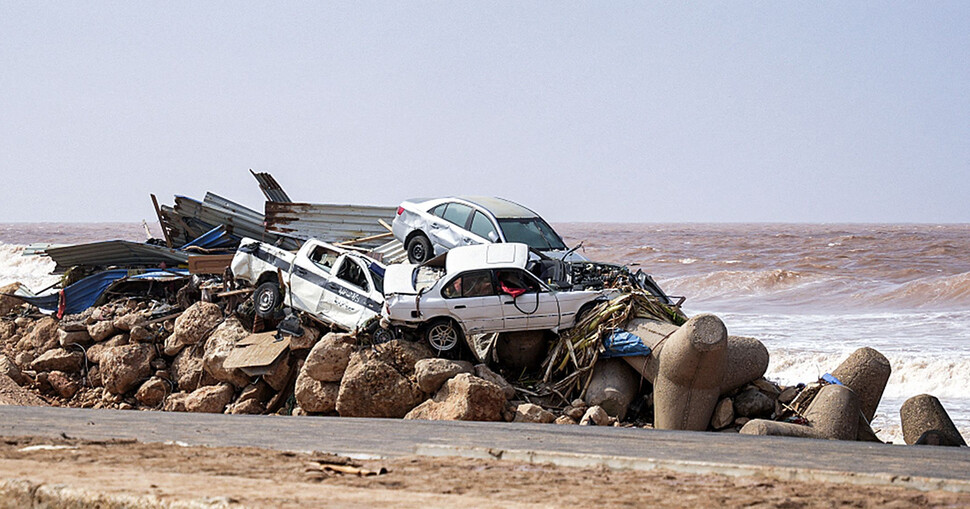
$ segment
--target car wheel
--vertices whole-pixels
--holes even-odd
[[[281,297],[278,284],[274,282],[266,282],[257,287],[253,295],[256,315],[262,318],[272,318],[281,303]]]
[[[433,256],[433,252],[431,244],[428,238],[422,234],[417,234],[408,241],[406,246],[409,263],[418,264],[425,262]]]
[[[454,321],[445,319],[432,322],[426,329],[424,333],[424,337],[428,344],[435,353],[445,355],[457,355],[460,351],[460,345],[463,340],[463,334],[461,330]]]
[[[389,329],[379,327],[373,331],[373,339],[374,343],[379,344],[386,343],[391,341],[395,338],[393,331]]]

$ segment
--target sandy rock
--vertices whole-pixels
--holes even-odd
[[[259,380],[242,389],[242,390],[236,401],[237,404],[250,399],[264,403],[270,400],[273,395],[273,391],[266,382]]]
[[[145,314],[138,312],[133,312],[118,317],[113,320],[115,328],[126,332],[139,325],[143,326],[149,320]]]
[[[574,425],[578,424],[578,421],[570,417],[565,415],[561,415],[555,419],[554,424],[561,425]]]
[[[266,410],[264,405],[260,401],[252,399],[242,401],[238,401],[228,406],[225,413],[234,414],[259,415],[265,413]]]
[[[66,331],[63,329],[58,329],[58,342],[61,347],[65,347],[72,344],[76,344],[86,346],[92,343],[92,339],[85,328],[78,331]]]
[[[290,350],[304,350],[313,348],[317,343],[320,338],[321,331],[315,327],[306,325],[301,325],[305,333],[299,337],[291,337],[290,342]]]
[[[106,391],[115,394],[121,395],[138,386],[139,382],[147,378],[152,374],[151,361],[155,355],[155,349],[151,346],[143,344],[134,344],[108,348],[101,353],[99,365],[101,369],[102,382]]]
[[[46,351],[31,362],[31,368],[36,371],[59,371],[71,373],[79,372],[83,364],[84,356],[80,351],[62,349],[61,347]]]
[[[35,406],[48,406],[46,402],[27,389],[22,387],[9,377],[0,372],[0,405]]]
[[[222,413],[231,401],[234,395],[234,389],[232,385],[228,383],[221,383],[218,385],[202,387],[192,392],[185,400],[185,407],[187,412],[206,413]]]
[[[0,341],[6,341],[11,338],[16,334],[18,328],[15,322],[6,320],[0,320]]]
[[[87,358],[90,363],[99,364],[103,352],[108,349],[129,344],[129,339],[127,334],[117,334],[106,341],[99,343],[93,345],[87,349],[86,354]]]
[[[16,282],[0,287],[0,316],[5,315],[14,310],[20,308],[23,304],[21,300],[1,294],[13,294],[22,286],[20,282]]]
[[[153,377],[140,386],[134,397],[143,405],[151,407],[156,407],[164,401],[171,388],[168,382],[158,377]]]
[[[503,413],[506,403],[506,397],[501,387],[494,383],[467,373],[461,373],[447,381],[433,399],[426,401],[409,412],[404,418],[409,419],[485,421],[503,421]]]
[[[218,381],[230,383],[237,387],[244,387],[250,383],[250,377],[238,369],[229,369],[224,367],[224,362],[232,351],[236,342],[250,334],[237,318],[229,318],[220,324],[211,334],[206,342],[203,358],[204,370]]]
[[[64,399],[70,399],[76,394],[80,387],[78,383],[63,372],[59,371],[51,371],[48,375],[47,380],[54,392]]]
[[[186,400],[190,393],[184,392],[177,392],[169,395],[165,400],[163,408],[164,411],[175,412],[186,412]]]
[[[52,317],[45,317],[35,322],[33,326],[22,341],[23,346],[22,349],[33,349],[43,351],[56,347],[57,343],[57,332],[58,330],[57,323]]]
[[[341,384],[337,382],[322,382],[310,377],[305,368],[301,369],[296,381],[294,393],[297,404],[306,411],[312,413],[330,413],[335,412]]]
[[[742,392],[735,397],[733,402],[735,414],[742,417],[756,418],[761,417],[770,417],[775,408],[774,401],[756,388],[751,388]]]
[[[586,425],[607,426],[611,424],[612,422],[611,418],[603,408],[598,406],[589,407],[581,420],[579,425]]]
[[[174,343],[181,346],[195,344],[202,340],[210,332],[219,325],[223,318],[219,306],[212,303],[199,301],[190,306],[175,320],[175,326],[171,338]]]
[[[541,407],[541,406],[529,403],[525,403],[517,406],[514,422],[543,423],[551,423],[556,419],[555,415]]]
[[[14,358],[15,364],[23,369],[29,368],[31,364],[35,357],[32,353],[28,352],[18,352]]]
[[[94,342],[98,342],[103,341],[115,335],[118,330],[116,329],[112,320],[104,320],[102,321],[98,321],[87,326],[88,334]]]
[[[129,341],[132,343],[149,343],[153,341],[154,336],[148,328],[140,325],[136,325],[129,331]]]
[[[425,395],[415,383],[389,363],[378,360],[369,360],[355,353],[340,383],[339,392],[335,408],[342,417],[382,417],[399,418],[404,416],[424,399]]]
[[[203,361],[204,349],[198,345],[194,345],[191,347],[185,348],[180,351],[172,362],[170,369],[173,381],[175,381],[180,391],[192,392],[201,385],[203,370]]]
[[[734,404],[732,398],[722,398],[715,408],[711,421],[711,427],[716,430],[720,430],[729,426],[733,423],[735,417],[734,412]]]
[[[437,392],[446,381],[451,378],[460,373],[474,373],[474,367],[470,362],[464,361],[456,361],[440,358],[430,358],[419,360],[415,365],[415,375],[419,388],[423,391],[430,394]]]
[[[67,332],[75,332],[86,331],[86,326],[85,321],[90,314],[88,311],[86,313],[70,315],[65,316],[59,321],[58,326],[60,330]]]
[[[275,391],[282,391],[290,380],[291,369],[292,367],[290,356],[288,353],[284,353],[281,357],[270,366],[269,371],[260,377]]]
[[[19,366],[5,355],[0,355],[0,374],[8,376],[10,378],[19,385],[24,384],[24,378]]]
[[[474,375],[497,385],[502,389],[506,399],[511,399],[515,397],[515,388],[501,376],[490,369],[484,364],[479,364],[474,366]]]
[[[318,341],[307,356],[304,367],[310,377],[316,380],[326,382],[339,382],[343,376],[354,350],[355,338],[349,334],[329,333]]]
[[[98,388],[103,387],[103,382],[101,376],[101,371],[99,366],[95,364],[89,366],[87,373],[86,378],[91,387]]]

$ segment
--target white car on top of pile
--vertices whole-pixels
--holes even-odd
[[[574,327],[578,316],[607,298],[609,290],[556,291],[527,270],[530,256],[528,245],[518,243],[499,243],[457,247],[421,265],[397,264],[387,267],[384,284],[385,304],[382,314],[384,325],[418,329],[431,347],[441,353],[452,351],[469,335],[486,333],[537,330],[557,331]]]

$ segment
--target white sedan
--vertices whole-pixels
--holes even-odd
[[[386,272],[384,292],[386,302],[382,313],[385,323],[392,326],[419,329],[430,346],[438,352],[449,352],[457,347],[466,335],[531,330],[548,330],[557,331],[574,326],[578,316],[607,298],[606,291],[555,291],[526,269],[529,259],[529,247],[519,242],[458,247],[421,265],[401,264],[389,266]]]

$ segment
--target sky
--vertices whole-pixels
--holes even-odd
[[[531,207],[552,222],[970,222],[970,2],[416,2],[4,2],[0,9],[0,221],[137,221],[155,218],[149,193],[170,204],[176,194],[201,199],[208,190],[262,211],[263,197],[248,169],[271,172],[296,202],[395,205],[407,198],[458,195],[498,195]]]

